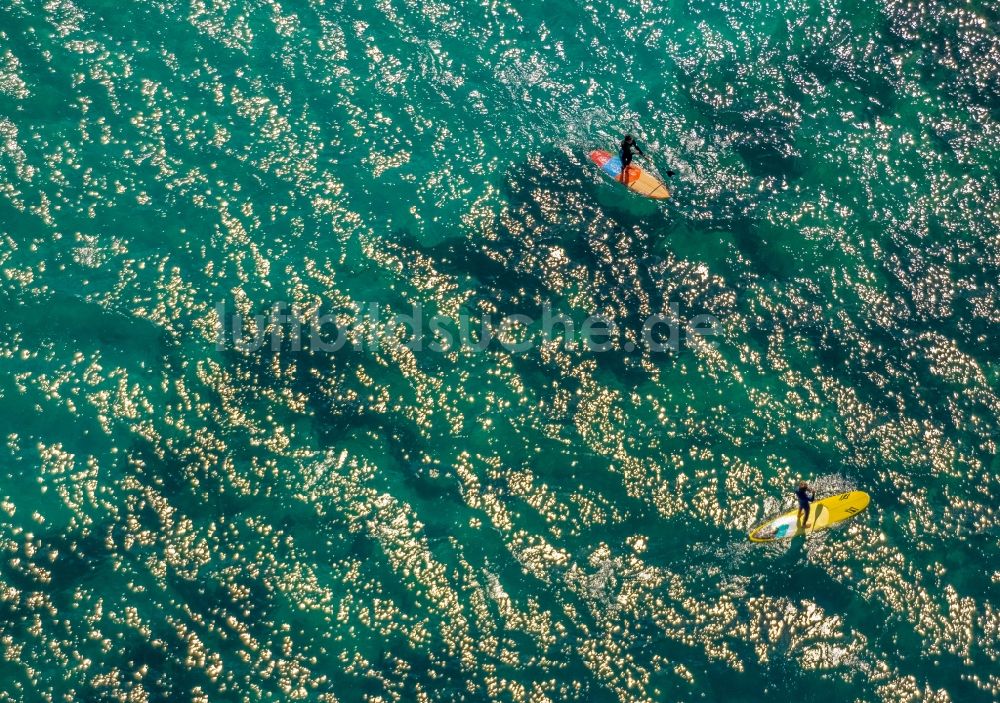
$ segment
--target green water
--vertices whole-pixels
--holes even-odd
[[[729,2],[320,2],[13,0],[0,5],[0,433],[0,701],[771,701],[995,701],[1000,693],[1000,550],[998,546],[1000,402],[1000,46],[996,3]],[[412,351],[384,338],[391,317],[417,307],[453,322],[531,316],[513,335],[538,335],[543,309],[581,322],[598,314],[617,325],[608,352],[565,346]],[[746,532],[788,505],[800,476],[824,495],[864,489],[874,500],[865,514],[832,530],[779,545],[751,545]],[[325,352],[314,339],[298,348],[286,324],[277,348],[236,346],[231,324],[279,304],[306,321],[313,313],[336,316],[346,345]],[[600,173],[586,154],[613,146],[625,131],[635,134],[654,172],[675,171],[670,201],[638,199]],[[656,352],[641,342],[645,321],[654,314],[715,320],[718,334]],[[350,330],[354,309],[378,310]]]

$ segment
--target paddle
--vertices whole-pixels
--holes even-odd
[[[668,170],[666,174],[668,178],[669,177],[673,177],[675,174],[675,172],[671,170]],[[645,159],[649,159],[649,157],[644,153],[640,152],[640,155]]]
[[[668,170],[666,174],[668,178],[669,177],[673,177],[675,174],[675,172],[671,170]],[[649,158],[644,153],[642,154],[643,158]]]

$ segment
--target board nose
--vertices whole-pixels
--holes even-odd
[[[611,157],[611,153],[601,150],[595,150],[590,152],[589,156],[591,160],[595,162],[599,166],[603,166]]]

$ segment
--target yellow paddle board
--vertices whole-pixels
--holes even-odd
[[[867,508],[870,501],[869,495],[862,491],[851,491],[812,502],[809,518],[809,526],[805,527],[798,522],[798,508],[763,523],[750,532],[749,539],[755,542],[768,542],[781,540],[822,530],[855,516]]]

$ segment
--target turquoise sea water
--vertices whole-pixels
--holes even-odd
[[[8,0],[0,5],[0,430],[0,701],[787,701],[992,701],[1000,697],[1000,460],[1000,196],[1000,9],[995,2],[563,2]],[[609,352],[551,344],[438,352],[364,341],[416,307],[456,322],[523,314],[535,321],[508,334],[536,335],[544,309],[579,322],[599,313],[618,325]],[[790,504],[800,476],[824,494],[865,489],[874,499],[867,513],[835,529],[778,546],[749,544],[747,530]],[[276,348],[237,346],[231,324],[282,304],[300,318],[334,315],[349,342],[334,351],[286,335]],[[636,135],[656,172],[676,171],[666,204],[639,199],[604,177],[586,153],[611,148],[626,130]],[[718,334],[658,352],[641,343],[644,321],[652,314],[715,320]],[[377,310],[352,330],[355,309]]]

